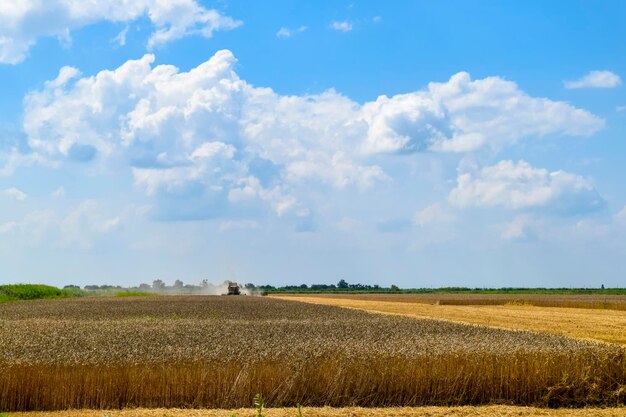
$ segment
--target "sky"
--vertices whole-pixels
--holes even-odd
[[[0,0],[0,283],[94,284],[131,285],[180,279],[187,283],[235,281],[277,285],[348,282],[412,288],[452,286],[486,287],[625,287],[626,269],[626,5],[623,1],[375,1],[95,0]]]

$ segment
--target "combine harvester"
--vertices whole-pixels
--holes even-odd
[[[229,296],[234,295],[241,295],[240,286],[235,282],[231,282],[229,281],[227,289],[227,294],[224,294]]]

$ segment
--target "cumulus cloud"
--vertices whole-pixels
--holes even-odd
[[[318,161],[297,161],[289,165],[286,170],[286,177],[296,182],[310,178],[319,178],[339,189],[354,185],[362,189],[368,188],[377,182],[387,178],[382,169],[377,166],[361,166],[351,160],[341,152],[337,152],[328,160],[320,158]]]
[[[301,26],[295,29],[290,29],[282,26],[276,34],[277,37],[282,38],[288,38],[300,33],[304,32],[309,29],[308,28],[307,26]]]
[[[210,38],[214,31],[234,29],[243,23],[222,14],[215,10],[202,7],[197,0],[105,0],[94,2],[88,2],[80,0],[21,0],[17,2],[13,0],[0,0],[0,63],[17,64],[25,59],[30,48],[42,37],[56,37],[65,43],[71,42],[71,31],[102,21],[130,23],[145,16],[150,20],[155,29],[147,42],[150,48],[190,35],[198,35]],[[122,46],[125,42],[125,30],[116,38]]]
[[[35,164],[48,165],[48,160],[40,155],[32,152],[28,144],[28,139],[24,133],[19,131],[15,126],[0,124],[0,176],[12,176],[18,168]]]
[[[546,169],[536,168],[524,161],[515,162],[507,160],[500,162],[494,166],[484,167],[473,172],[460,172],[457,181],[457,186],[449,193],[449,201],[453,204],[460,207],[501,207],[514,210],[537,208],[546,208],[566,214],[575,214],[589,212],[603,208],[605,203],[594,187],[590,180],[577,175],[561,171],[550,172]]]
[[[486,146],[498,147],[531,135],[563,134],[585,136],[603,127],[604,121],[588,112],[562,102],[528,96],[513,83],[496,77],[472,81],[468,73],[460,73],[443,83],[432,83],[424,90],[389,97],[382,96],[373,101],[361,104],[332,90],[313,95],[283,96],[268,88],[255,87],[240,79],[233,68],[236,60],[230,51],[224,50],[186,73],[171,65],[153,65],[155,57],[149,54],[140,59],[128,61],[118,68],[83,77],[77,68],[63,67],[56,78],[26,97],[23,127],[31,154],[51,165],[67,163],[129,166],[136,186],[174,212],[180,209],[175,200],[182,197],[198,207],[191,212],[174,214],[189,218],[213,217],[237,205],[270,205],[279,216],[307,217],[300,195],[313,184],[339,189],[351,187],[361,190],[392,180],[377,154],[405,154],[419,152],[466,152]]]
[[[614,88],[620,86],[622,82],[621,78],[616,74],[610,71],[591,71],[580,79],[572,81],[564,81],[565,88],[569,89],[592,88]]]
[[[363,163],[363,158],[352,151],[362,130],[358,119],[359,105],[333,91],[314,96],[279,96],[270,89],[253,87],[241,80],[232,69],[235,59],[229,51],[220,51],[210,60],[186,73],[180,73],[176,67],[163,65],[152,68],[154,57],[148,54],[140,60],[130,61],[113,71],[103,71],[94,76],[75,80],[76,71],[66,68],[41,91],[29,95],[25,100],[24,130],[28,137],[29,146],[39,155],[53,161],[73,161],[80,162],[118,160],[131,166],[136,185],[152,196],[175,195],[196,196],[205,200],[213,199],[215,204],[224,204],[230,190],[237,190],[244,179],[256,178],[258,191],[253,194],[260,201],[270,203],[280,214],[295,206],[288,188],[312,180],[338,188],[350,186],[365,188],[386,177],[381,168]]]
[[[9,188],[2,191],[2,194],[8,197],[17,201],[22,201],[26,200],[27,196],[27,194],[20,190],[14,187],[10,188]]]
[[[604,120],[584,110],[575,108],[567,103],[531,97],[520,90],[516,84],[498,77],[490,77],[480,80],[472,80],[468,73],[460,72],[444,83],[429,83],[427,90],[390,97],[384,96],[363,106],[363,115],[368,124],[368,134],[364,145],[367,151],[374,153],[407,153],[425,150],[448,152],[465,152],[475,150],[488,144],[497,147],[530,136],[543,136],[551,134],[562,134],[574,136],[589,136],[604,127]]]
[[[346,21],[335,21],[331,22],[330,27],[334,30],[344,32],[348,32],[352,30],[353,26],[350,22]]]

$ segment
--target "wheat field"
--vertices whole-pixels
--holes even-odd
[[[270,407],[317,406],[385,406],[510,404],[552,406],[617,406],[626,402],[626,352],[620,346],[523,331],[509,331],[434,320],[420,320],[264,297],[174,296],[48,300],[0,304],[0,368],[0,411],[88,409],[119,409],[131,407],[234,408],[250,406],[256,393],[262,394]]]
[[[302,417],[452,417],[623,417],[626,413],[626,408],[547,409],[543,408],[512,406],[473,406],[451,407],[430,407],[397,407],[375,408],[346,407],[342,408],[320,407],[305,407],[301,409]],[[246,409],[220,410],[194,409],[140,409],[118,410],[73,410],[50,412],[23,412],[11,413],[9,417],[168,417],[257,417],[256,409]],[[263,411],[264,417],[298,417],[297,410],[293,408],[271,408]]]
[[[333,293],[335,294],[284,295],[288,296],[303,297],[311,296],[323,298],[337,298],[370,301],[443,305],[483,306],[516,305],[542,307],[575,308],[609,310],[626,310],[626,295],[608,294],[569,294],[523,293],[519,294],[513,293],[492,293],[487,294],[471,293],[386,293],[372,293],[368,294],[348,293]]]
[[[577,301],[582,306],[600,302],[596,296],[581,296],[567,297],[564,304],[563,296],[555,296],[555,300],[550,301],[548,296],[539,297],[539,301],[533,301],[533,297],[529,295],[522,299],[511,297],[489,297],[484,302],[481,297],[469,297],[465,295],[441,295],[441,301],[437,298],[409,295],[312,295],[308,296],[292,295],[271,296],[277,298],[318,304],[344,307],[379,313],[399,315],[423,319],[437,319],[507,329],[545,332],[569,337],[598,340],[613,343],[626,344],[626,311],[604,308],[560,307]],[[555,307],[541,307],[534,304],[541,305],[551,304]],[[619,303],[615,297],[613,303]],[[615,296],[621,298],[625,296]]]

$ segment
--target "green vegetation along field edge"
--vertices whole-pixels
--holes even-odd
[[[243,281],[238,281],[244,293],[257,295],[304,294],[441,294],[475,294],[479,295],[504,294],[508,295],[525,294],[566,295],[626,295],[626,288],[605,288],[603,284],[597,288],[590,287],[584,288],[528,288],[514,287],[492,288],[447,287],[433,288],[401,288],[396,285],[385,286],[358,283],[354,284],[342,279],[336,284],[312,284],[288,285],[284,286],[260,285]],[[152,284],[142,283],[137,286],[125,288],[121,286],[103,285],[87,285],[83,288],[90,292],[96,292],[102,295],[113,295],[117,292],[136,292],[153,293],[169,295],[218,294],[226,292],[226,288],[230,281],[214,284],[205,279],[198,284],[186,284],[177,279],[172,285],[167,285],[162,279],[155,279]]]
[[[9,285],[0,285],[0,303],[14,301],[18,301],[42,299],[68,298],[90,296],[118,296],[122,297],[133,296],[150,296],[157,294],[138,291],[123,290],[115,291],[90,291],[81,289],[76,286],[67,286],[61,289],[53,286],[38,284],[11,284]]]
[[[0,302],[41,299],[62,298],[75,297],[85,295],[85,291],[79,288],[71,287],[60,289],[54,286],[35,284],[14,284],[12,285],[0,285]]]
[[[335,294],[353,293],[358,294],[513,294],[546,294],[579,295],[593,294],[598,295],[626,295],[626,288],[607,288],[603,285],[599,288],[528,288],[514,287],[492,288],[445,287],[435,288],[418,288],[402,289],[395,285],[384,287],[378,285],[356,284],[350,284],[344,280],[340,280],[337,284],[314,284],[309,286],[305,284],[277,287],[267,285],[254,287],[266,294],[322,294],[326,293]],[[246,284],[247,288],[253,284]]]
[[[278,287],[248,283],[241,286],[247,294],[261,295],[302,294],[431,294],[473,294],[480,295],[503,294],[511,295],[526,294],[567,295],[626,295],[626,288],[554,288],[518,288],[514,287],[494,288],[445,287],[435,288],[412,288],[404,289],[394,285],[383,287],[378,285],[356,284],[350,284],[342,279],[336,284],[291,285]],[[61,289],[50,285],[26,284],[0,285],[0,302],[37,299],[79,297],[86,296],[143,296],[161,294],[219,294],[227,284],[226,281],[222,286],[210,284],[205,280],[199,285],[185,285],[178,279],[173,286],[167,286],[162,280],[155,280],[152,285],[146,284],[128,287],[105,285],[87,285],[82,289],[75,285],[68,285]]]
[[[154,293],[138,291],[134,291],[130,290],[128,291],[119,291],[114,294],[118,297],[136,297],[151,296],[155,296],[159,294]]]

